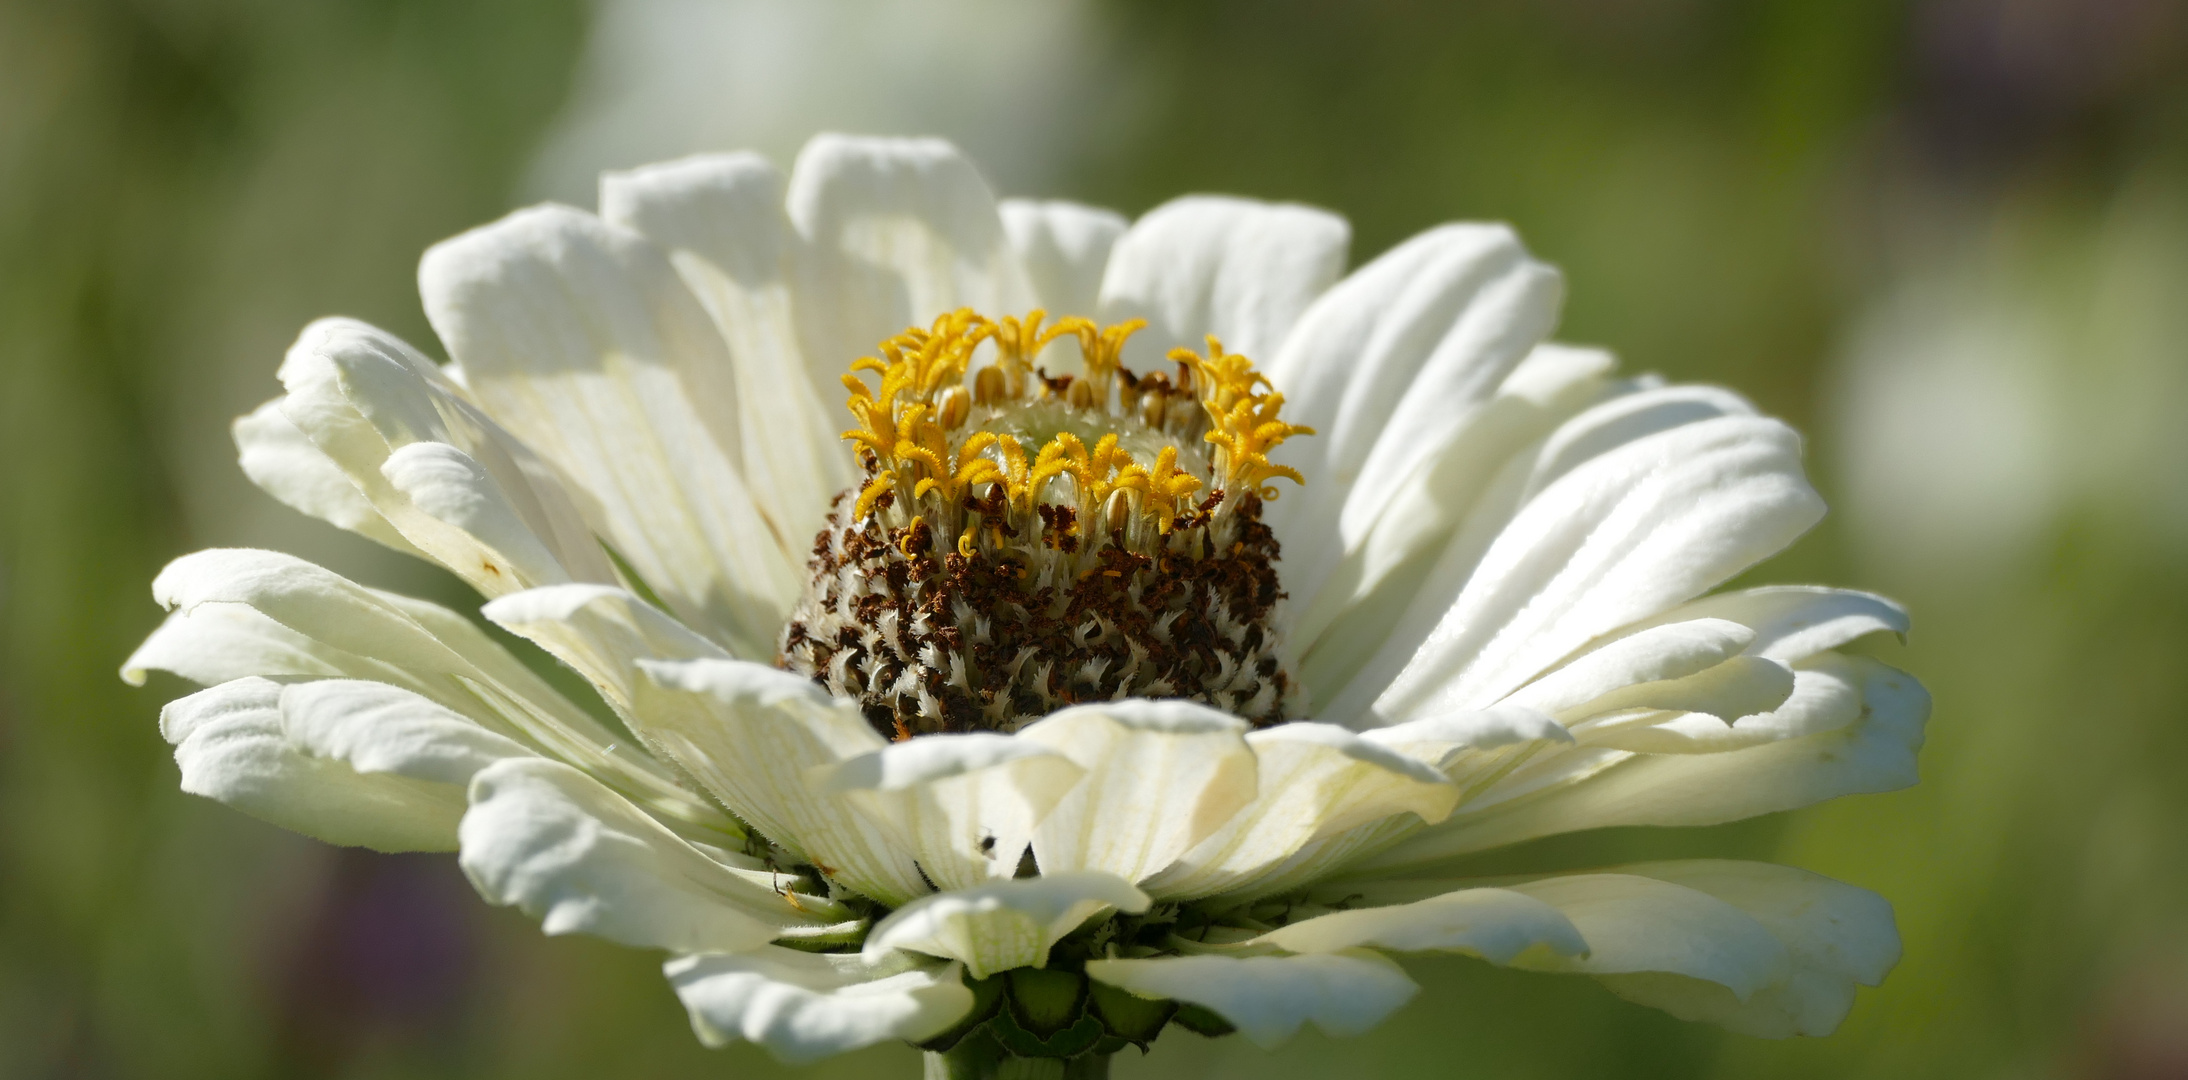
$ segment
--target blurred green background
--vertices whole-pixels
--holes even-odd
[[[945,133],[980,156],[1005,194],[1060,194],[1138,212],[1182,190],[1217,190],[1322,203],[1355,222],[1355,263],[1441,219],[1504,218],[1570,276],[1563,338],[1615,347],[1630,369],[1732,384],[1811,433],[1810,464],[1833,518],[1752,580],[1824,580],[1887,591],[1913,607],[1915,636],[1878,654],[1919,674],[1937,697],[1920,787],[1712,830],[1618,830],[1550,841],[1531,855],[1563,866],[1700,853],[1781,859],[1881,891],[1898,905],[1907,959],[1834,1038],[1773,1043],[1726,1035],[1620,1002],[1587,980],[1514,974],[1459,960],[1413,965],[1427,992],[1375,1035],[1348,1041],[1307,1034],[1277,1054],[1173,1031],[1149,1058],[1119,1057],[1120,1077],[2188,1077],[2188,249],[2188,8],[2174,0],[1482,0],[1016,2],[1007,0],[0,0],[0,1078],[914,1076],[916,1055],[892,1046],[793,1071],[748,1048],[701,1050],[651,956],[537,930],[474,899],[448,859],[331,850],[182,794],[154,719],[175,685],[127,689],[115,668],[158,618],[147,584],[167,558],[210,544],[284,547],[372,583],[461,602],[459,586],[258,497],[234,468],[225,421],[271,395],[280,351],[310,317],[356,314],[430,346],[411,276],[427,243],[541,196],[588,202],[593,171],[703,149],[760,146],[783,160],[815,128]]]

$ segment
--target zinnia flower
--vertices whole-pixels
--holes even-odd
[[[1477,852],[1601,826],[1713,824],[1912,783],[1928,699],[1911,677],[1838,647],[1907,621],[1880,597],[1815,587],[1706,593],[1791,542],[1822,515],[1792,431],[1727,391],[1616,376],[1607,353],[1549,343],[1561,282],[1501,225],[1439,226],[1345,276],[1347,224],[1309,207],[1188,196],[1135,221],[1071,203],[1004,201],[945,143],[819,137],[785,180],[755,156],[703,156],[604,177],[600,213],[540,205],[433,247],[420,286],[448,365],[353,320],[311,324],[279,368],[286,394],[235,423],[244,471],[284,503],[450,569],[488,598],[481,615],[584,675],[601,701],[566,698],[465,616],[266,550],[208,550],[174,561],[153,585],[171,615],[124,671],[166,670],[209,687],[163,710],[185,789],[332,843],[455,852],[482,896],[572,931],[657,950],[701,1040],[759,1042],[788,1061],[904,1038],[969,1076],[1011,1057],[1067,1059],[1084,1075],[1173,1023],[1275,1045],[1309,1021],[1334,1035],[1366,1031],[1417,991],[1391,955],[1437,951],[1598,978],[1624,998],[1756,1035],[1826,1034],[1899,955],[1890,906],[1869,892],[1785,866],[1706,860],[1479,878]]]

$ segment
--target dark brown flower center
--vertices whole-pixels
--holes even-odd
[[[881,372],[881,393],[847,375],[864,483],[841,494],[815,542],[808,584],[781,639],[779,663],[862,705],[877,730],[895,739],[940,732],[1012,729],[1066,705],[1128,697],[1189,697],[1263,724],[1278,722],[1293,688],[1276,655],[1279,545],[1259,516],[1270,478],[1297,475],[1268,461],[1267,451],[1291,435],[1312,433],[1277,419],[1282,401],[1240,356],[1177,351],[1178,374],[1136,376],[1116,362],[1132,324],[1099,332],[1082,320],[1066,320],[1043,335],[1040,314],[993,323],[960,311],[882,345],[888,360],[864,359],[852,369]],[[1030,362],[1051,339],[1077,333],[1085,373],[1051,377]],[[990,342],[994,361],[968,379],[978,346]]]

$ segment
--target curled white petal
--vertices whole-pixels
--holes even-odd
[[[1768,930],[1734,906],[1705,893],[1655,878],[1606,873],[1573,875],[1509,884],[1508,888],[1547,903],[1572,922],[1588,946],[1584,955],[1533,954],[1516,957],[1514,965],[1552,971],[1576,971],[1600,975],[1663,971],[1718,984],[1742,1000],[1790,976],[1792,960],[1785,947]]]
[[[415,694],[384,684],[340,679],[287,685],[249,676],[171,702],[162,710],[162,732],[174,746],[184,791],[218,800],[270,823],[330,842],[388,851],[453,850],[467,781],[480,769],[502,759],[531,756],[528,750]]]
[[[243,549],[213,549],[177,558],[154,580],[154,597],[175,611],[123,665],[123,677],[140,685],[149,669],[167,670],[207,685],[253,675],[279,679],[343,677],[365,679],[402,687],[540,752],[577,764],[664,817],[726,835],[741,832],[722,812],[683,788],[660,763],[643,754],[616,750],[622,739],[569,701],[465,617],[433,604],[365,588],[325,569],[283,553]]]
[[[865,943],[865,956],[875,962],[891,950],[910,950],[963,962],[974,979],[1018,967],[1045,967],[1050,946],[1104,908],[1129,913],[1145,912],[1151,902],[1146,894],[1113,874],[1083,871],[992,882],[972,888],[933,894],[910,902],[876,925]]]
[[[1070,790],[1085,770],[1060,753],[1031,741],[992,733],[936,734],[899,742],[815,770],[811,782],[824,793],[839,793],[914,856],[926,878],[942,889],[971,888],[992,879],[1013,877],[1031,840],[1034,827]]]
[[[746,950],[767,943],[789,926],[831,924],[849,918],[840,905],[826,899],[788,892],[786,881],[760,868],[730,865],[682,840],[605,786],[560,763],[535,758],[506,761],[480,771],[471,781],[470,808],[462,818],[460,865],[483,896],[496,903],[515,905],[540,918],[546,934],[588,933],[628,945],[685,951]]]
[[[581,493],[587,521],[685,623],[715,637],[740,655],[763,656],[796,593],[798,575],[785,532],[769,526],[740,470],[742,435],[735,375],[721,335],[660,250],[643,237],[573,208],[549,204],[522,210],[432,246],[421,260],[418,283],[428,318],[463,372],[469,392],[528,445],[556,466]]]
[[[741,1039],[762,1045],[783,1062],[798,1064],[893,1039],[919,1041],[946,1031],[972,1007],[973,995],[961,982],[958,964],[907,965],[899,962],[876,967],[853,955],[818,955],[771,947],[740,955],[692,955],[670,960],[663,969],[689,1013],[695,1034],[707,1045],[719,1047]]]
[[[1369,950],[1350,952],[1285,956],[1232,957],[1207,955],[1089,961],[1086,973],[1092,978],[1145,997],[1170,998],[1205,1006],[1231,1023],[1250,1041],[1266,1049],[1282,1044],[1309,1020],[1330,1035],[1347,1036],[1366,1032],[1417,994],[1418,986],[1395,964]]]
[[[1019,731],[1018,737],[1061,753],[1085,770],[1085,775],[1036,827],[1032,847],[1044,873],[1099,869],[1134,882],[1142,881],[1215,832],[1257,797],[1256,755],[1244,739],[1245,722],[1206,706],[1180,701],[1126,700],[1064,709]]]
[[[714,792],[726,805],[776,843],[814,863],[825,874],[887,904],[899,904],[929,892],[910,851],[853,807],[843,793],[820,790],[808,779],[820,770],[886,746],[854,704],[836,699],[810,681],[787,672],[743,661],[705,659],[681,662],[641,661],[632,721],[648,744]]]
[[[1150,892],[1163,897],[1191,897],[1250,888],[1262,875],[1293,857],[1311,842],[1374,821],[1406,813],[1428,822],[1441,821],[1458,801],[1460,790],[1434,767],[1334,725],[1301,722],[1248,733],[1245,740],[1255,753],[1259,789],[1254,801],[1236,812],[1224,825],[1147,882]]]
[[[1574,956],[1588,952],[1588,944],[1568,918],[1544,901],[1509,889],[1483,887],[1458,890],[1412,903],[1335,912],[1294,923],[1253,939],[1295,953],[1331,953],[1359,947],[1372,947],[1402,952],[1458,952],[1477,956],[1499,965],[1509,964],[1522,953],[1540,946],[1557,955]]]
[[[1424,866],[1462,854],[1558,833],[1616,825],[1693,825],[1714,824],[1790,809],[1849,794],[1893,790],[1912,784],[1929,709],[1929,696],[1911,676],[1866,658],[1840,657],[1840,670],[1859,680],[1864,712],[1854,722],[1818,733],[1710,753],[1638,754],[1580,747],[1567,762],[1548,762],[1552,769],[1533,792],[1472,813],[1463,812],[1362,863],[1362,867],[1381,871]]]
[[[235,420],[230,431],[239,453],[239,465],[252,482],[288,506],[408,554],[422,555],[379,511],[346,473],[282,413],[283,400],[278,398]]]
[[[1613,976],[1602,979],[1615,992],[1631,1000],[1661,1008],[1683,1019],[1713,1022],[1742,1034],[1770,1038],[1830,1035],[1851,1009],[1857,985],[1878,985],[1900,957],[1900,942],[1890,905],[1876,894],[1789,866],[1723,860],[1698,860],[1619,867],[1619,872],[1673,882],[1731,904],[1762,925],[1787,948],[1793,968],[1785,979],[1743,998],[1713,983],[1668,973]]]

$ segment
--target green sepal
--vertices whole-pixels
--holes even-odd
[[[1035,1034],[1019,1024],[1011,1008],[998,1011],[988,1023],[988,1030],[1006,1051],[1020,1058],[1072,1058],[1094,1049],[1106,1035],[1100,1020],[1092,1016],[1082,1016],[1070,1026],[1046,1038]]]
[[[1018,968],[1005,973],[1010,991],[1011,1012],[1026,1031],[1045,1037],[1074,1026],[1084,1014],[1088,979],[1078,972],[1036,968]]]
[[[1102,1037],[1094,1046],[1092,1054],[1099,1057],[1108,1057],[1128,1047],[1137,1046],[1144,1056],[1149,1050],[1148,1044],[1134,1042],[1115,1035],[1111,1034]]]
[[[1207,1037],[1220,1037],[1235,1032],[1236,1027],[1214,1012],[1204,1007],[1189,1003],[1181,1003],[1173,1017],[1173,1022],[1197,1034]]]
[[[950,1029],[917,1045],[924,1050],[946,1052],[996,1014],[1002,1002],[1006,988],[1004,976],[997,974],[981,980],[962,980],[964,985],[974,994],[974,1004],[960,1021]]]
[[[1091,1012],[1101,1020],[1109,1033],[1143,1049],[1157,1036],[1180,1007],[1175,1000],[1144,998],[1119,988],[1093,981],[1090,986],[1089,1003]]]

